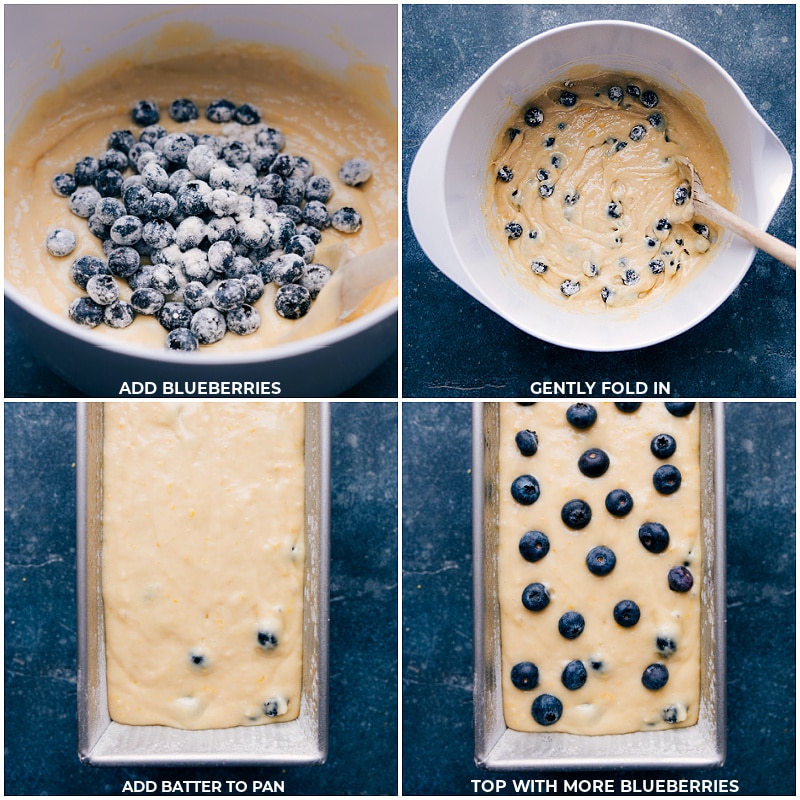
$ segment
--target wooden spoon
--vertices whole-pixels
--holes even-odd
[[[702,216],[725,227],[752,244],[793,269],[796,269],[796,249],[790,245],[760,229],[715,202],[706,194],[699,177],[692,163],[686,157],[677,157],[676,160],[688,167],[691,177],[693,200],[696,208]]]

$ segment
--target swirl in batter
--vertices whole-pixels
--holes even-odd
[[[684,285],[690,274],[710,263],[718,249],[722,232],[695,212],[688,169],[677,157],[687,157],[699,172],[709,195],[727,208],[733,207],[727,156],[717,134],[705,116],[701,101],[685,92],[679,100],[661,86],[627,73],[590,73],[584,67],[562,83],[552,85],[516,111],[493,147],[490,167],[494,184],[488,195],[487,215],[493,239],[506,248],[524,284],[557,301],[584,311],[631,305],[665,295]]]

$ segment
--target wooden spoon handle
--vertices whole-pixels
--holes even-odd
[[[738,216],[708,198],[704,198],[701,202],[696,200],[696,205],[702,209],[702,213],[710,220],[718,223],[726,227],[744,239],[796,271],[796,249],[787,243],[765,232]]]

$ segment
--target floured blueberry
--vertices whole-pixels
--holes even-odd
[[[198,350],[198,339],[190,329],[181,327],[170,330],[165,339],[165,348],[168,350],[184,352],[192,352]]]
[[[52,178],[51,186],[54,192],[61,197],[68,197],[78,188],[73,174],[69,173],[58,173]]]
[[[202,308],[195,313],[192,319],[190,327],[191,331],[197,339],[199,344],[212,344],[222,339],[226,331],[226,324],[224,316],[215,308]]]
[[[240,279],[224,279],[218,283],[212,294],[212,305],[219,311],[226,312],[231,311],[244,303],[246,291]]]
[[[94,256],[81,256],[73,261],[70,270],[70,274],[73,282],[81,288],[85,290],[89,279],[95,275],[100,274],[107,274],[109,271],[106,262]]]
[[[56,228],[49,231],[46,241],[46,248],[49,253],[56,257],[63,257],[72,253],[77,245],[77,241],[75,235],[71,230],[64,228]]]
[[[104,306],[109,305],[119,299],[119,287],[111,274],[95,274],[87,282],[86,290],[88,295],[97,303]]]
[[[181,123],[197,119],[199,115],[198,109],[196,105],[192,100],[184,98],[179,98],[172,102],[169,109],[169,115],[175,121]]]
[[[362,220],[361,216],[354,208],[345,206],[334,212],[331,217],[331,224],[337,230],[344,233],[355,233],[362,227]]]
[[[130,303],[122,300],[118,300],[105,307],[103,317],[105,324],[112,328],[119,329],[125,328],[133,323],[135,316],[135,312]]]
[[[80,186],[70,195],[69,202],[70,210],[77,216],[87,219],[94,213],[95,208],[101,197],[100,193],[92,186]]]
[[[97,303],[89,297],[81,297],[73,300],[69,307],[68,313],[71,320],[85,327],[95,327],[103,321],[104,315],[104,306]]]
[[[371,166],[367,160],[359,157],[348,160],[341,167],[338,174],[340,180],[348,186],[357,187],[362,185],[368,181],[372,175],[372,170]]]
[[[251,305],[244,303],[238,307],[230,311],[226,315],[226,322],[228,329],[235,334],[242,336],[252,334],[260,327],[261,319],[259,312]]]
[[[159,108],[155,101],[147,100],[140,100],[134,106],[131,111],[131,116],[134,123],[141,126],[149,126],[158,123],[160,116]]]
[[[253,125],[259,123],[261,120],[260,110],[254,105],[249,103],[243,103],[235,110],[234,117],[235,121],[243,125]]]
[[[308,312],[311,302],[311,295],[308,289],[298,284],[287,284],[280,287],[276,294],[274,303],[277,313],[286,319],[297,319],[303,316]]]
[[[155,289],[151,288],[141,288],[133,291],[130,299],[130,303],[137,313],[149,315],[155,315],[164,304],[165,300],[164,295]]]
[[[170,301],[164,303],[161,309],[157,311],[155,316],[158,321],[168,332],[178,328],[188,328],[191,323],[193,312],[182,302]]]
[[[321,290],[325,286],[332,276],[332,272],[327,266],[317,263],[308,264],[298,282],[298,283],[308,290],[312,299],[316,298]]]

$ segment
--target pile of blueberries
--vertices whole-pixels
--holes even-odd
[[[640,543],[648,552],[659,554],[667,550],[670,541],[668,529],[659,522],[646,522],[640,526],[638,533]],[[534,563],[546,557],[550,550],[550,540],[543,531],[526,531],[519,541],[519,553],[526,561]],[[562,702],[552,694],[542,694],[535,699],[531,709],[535,721],[542,726],[553,725],[562,715]],[[590,448],[579,457],[577,465],[580,472],[591,479],[603,476],[610,466],[609,455],[599,448]],[[598,577],[609,575],[616,567],[616,556],[611,548],[602,545],[591,548],[586,557],[587,570]],[[569,529],[581,530],[591,523],[592,510],[584,500],[574,499],[565,504],[561,513],[562,520]],[[539,497],[539,482],[533,475],[523,474],[512,482],[511,493],[516,502],[531,506]],[[533,662],[520,662],[511,669],[511,683],[520,690],[529,691],[538,687],[539,671]],[[550,604],[548,587],[537,581],[526,586],[520,601],[529,612],[540,612]],[[589,403],[576,403],[567,408],[566,419],[577,430],[589,429],[597,420],[597,409]],[[654,487],[660,494],[672,494],[680,488],[680,473],[676,466],[665,464],[656,469],[653,478]],[[569,692],[581,688],[588,680],[588,671],[581,660],[573,660],[563,668],[561,679],[563,685]],[[640,618],[640,608],[634,600],[622,599],[613,608],[613,619],[623,628],[635,627]],[[628,516],[633,507],[633,498],[625,489],[614,489],[605,499],[606,511],[616,517]],[[584,631],[586,621],[579,611],[566,611],[558,621],[559,634],[569,640],[578,638]],[[670,679],[666,664],[657,662],[647,666],[642,673],[642,684],[649,691],[659,691]],[[668,587],[674,592],[687,593],[695,582],[686,563],[671,567],[667,575]],[[676,441],[669,433],[655,435],[650,444],[651,453],[659,460],[669,459],[676,450]],[[538,452],[538,437],[535,431],[524,429],[515,434],[515,443],[521,455],[529,458]],[[674,638],[658,635],[655,649],[667,660],[677,649]],[[676,417],[688,416],[694,409],[695,403],[665,403],[667,410]],[[662,718],[668,723],[675,723],[679,717],[678,708],[671,706],[663,710]],[[626,414],[635,413],[642,403],[616,403],[617,409]],[[604,664],[591,662],[591,669],[602,671]]]
[[[73,301],[69,309],[70,319],[84,326],[128,327],[138,315],[153,315],[167,331],[166,349],[188,351],[220,341],[228,330],[241,336],[255,332],[261,324],[260,312],[254,307],[269,283],[276,284],[275,311],[286,319],[303,317],[332,273],[328,267],[313,260],[324,230],[330,227],[344,233],[356,233],[363,223],[359,212],[347,206],[332,212],[326,206],[334,190],[330,179],[316,174],[308,159],[285,151],[285,138],[280,130],[263,124],[257,107],[222,99],[212,101],[205,110],[207,120],[226,125],[218,135],[168,131],[161,124],[158,104],[142,99],[131,110],[132,123],[141,127],[138,138],[128,129],[111,132],[106,150],[98,158],[87,156],[76,163],[72,172],[56,174],[51,184],[55,193],[68,199],[71,212],[86,220],[90,231],[101,241],[106,259],[84,255],[73,260],[70,277],[87,294]],[[368,161],[356,157],[342,165],[338,177],[345,185],[360,186],[372,176]],[[49,234],[46,248],[55,256],[68,256],[77,245],[73,232],[60,227]],[[193,101],[181,98],[170,104],[169,115],[177,124],[199,119],[199,109]],[[132,291],[129,302],[121,298],[119,280],[126,281]]]

